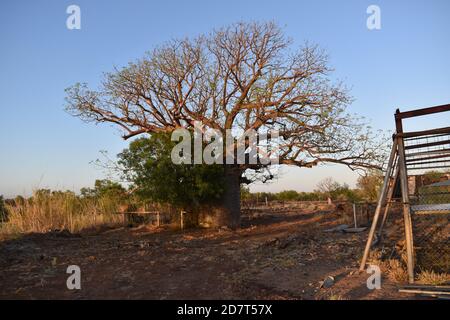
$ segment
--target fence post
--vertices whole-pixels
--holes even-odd
[[[182,231],[184,228],[184,215],[185,211],[182,210],[180,213],[180,225]]]
[[[398,136],[399,154],[399,158],[398,162],[399,168],[401,189],[402,193],[403,213],[405,229],[406,252],[407,254],[407,263],[408,277],[409,283],[414,283],[414,250],[412,229],[411,214],[409,199],[408,188],[408,181],[406,164],[405,157],[403,137]]]

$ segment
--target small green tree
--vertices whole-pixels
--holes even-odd
[[[429,170],[431,171],[427,171],[423,174],[424,178],[424,184],[426,185],[438,182],[447,174],[450,174],[450,171],[442,170]]]
[[[80,192],[83,197],[88,198],[94,198],[109,197],[114,198],[112,197],[120,198],[124,197],[126,193],[126,189],[120,184],[116,182],[109,180],[106,179],[102,180],[96,180],[93,188],[81,188]]]
[[[89,201],[94,202],[99,209],[100,212],[109,213],[118,211],[121,205],[128,204],[130,198],[125,188],[121,184],[106,179],[104,180],[96,180],[93,188],[83,188],[80,190],[81,196],[85,201]]]
[[[19,195],[14,198],[14,202],[16,206],[23,206],[27,200],[23,197],[24,196]]]
[[[241,200],[251,200],[252,198],[252,193],[251,193],[249,188],[245,186],[241,185],[240,192],[241,196]]]
[[[357,182],[357,186],[359,189],[363,198],[368,201],[376,201],[378,197],[378,194],[383,182],[383,173],[378,170],[369,170],[367,174],[358,178]]]
[[[318,183],[316,192],[321,193],[324,197],[328,197],[334,200],[340,200],[359,201],[360,197],[357,191],[353,190],[345,183],[341,184],[330,177],[328,177]]]
[[[170,138],[170,134],[164,133],[158,133],[144,138],[140,138],[132,142],[128,148],[118,155],[118,163],[121,168],[125,179],[132,183],[132,187],[141,198],[163,203],[167,203],[185,209],[192,209],[200,205],[213,202],[220,199],[224,190],[223,183],[223,166],[215,165],[174,164],[171,159],[171,152],[175,144]]]
[[[294,190],[287,190],[285,191],[279,192],[277,195],[278,200],[285,201],[287,201],[298,200],[299,196],[298,192],[297,192]]]
[[[342,186],[332,178],[331,177],[327,177],[319,182],[317,185],[317,189],[316,192],[318,192],[322,193],[327,197],[333,198],[332,197],[332,195],[335,194],[338,189]]]
[[[346,184],[342,184],[336,189],[331,193],[331,198],[335,200],[346,201],[352,201],[352,202],[361,200],[361,198],[357,191],[358,190],[353,190]]]

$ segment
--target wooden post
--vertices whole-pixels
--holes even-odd
[[[402,198],[403,208],[403,213],[405,229],[405,234],[407,257],[407,261],[408,277],[409,283],[414,283],[414,260],[413,243],[412,224],[411,219],[409,198],[408,187],[408,182],[407,173],[404,150],[404,144],[403,139],[400,135],[398,138],[399,152],[399,161],[398,161],[400,172],[400,178]]]
[[[380,193],[372,224],[369,233],[368,238],[360,266],[360,270],[362,271],[364,270],[372,244],[373,239],[376,229],[381,210],[385,202],[388,188],[389,181],[392,171],[394,161],[397,151],[397,140],[394,140],[391,152],[388,163],[383,185]]]
[[[180,225],[182,231],[184,228],[184,215],[185,211],[182,210],[180,213]]]
[[[356,205],[357,204],[353,203],[353,210],[354,222],[354,226],[356,230],[357,227],[357,222],[356,209]]]
[[[160,213],[158,210],[157,215],[157,227],[160,227]]]
[[[402,119],[406,117],[427,114],[431,109],[426,110],[424,109],[415,111],[411,113],[401,113],[398,108],[395,115],[396,129],[397,134],[396,138],[398,146],[398,162],[402,197],[404,222],[405,228],[405,234],[407,258],[408,279],[410,284],[414,282],[414,256],[412,226],[410,211],[408,184],[407,172],[405,154],[405,149],[403,137],[403,132]],[[440,110],[442,106],[436,108],[432,108],[434,112]]]
[[[389,190],[385,209],[382,220],[380,225],[378,234],[379,238],[381,238],[383,229],[385,224],[387,220],[387,218],[390,208],[391,203],[393,198],[393,194],[395,189],[396,182],[398,178],[399,174],[399,168],[400,167],[396,166],[395,171],[393,178],[392,184]],[[398,164],[398,159],[397,162]]]

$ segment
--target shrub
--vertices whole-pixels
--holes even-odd
[[[171,152],[176,144],[171,138],[170,134],[153,134],[148,138],[139,138],[132,142],[128,148],[118,155],[118,164],[122,169],[123,178],[127,181],[131,182],[136,194],[142,199],[175,206],[184,209],[192,209],[201,205],[210,204],[220,200],[224,190],[224,169],[222,165],[215,164],[211,165],[203,164],[174,164],[171,158]]]

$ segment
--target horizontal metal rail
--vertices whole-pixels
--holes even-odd
[[[446,140],[438,141],[428,143],[424,143],[420,144],[412,145],[405,146],[405,150],[415,149],[431,147],[436,146],[450,144],[450,139]]]
[[[431,107],[402,112],[398,112],[395,114],[395,118],[398,119],[402,119],[415,117],[427,115],[434,114],[442,112],[450,111],[450,104],[445,104],[447,105],[442,105]]]
[[[445,163],[450,162],[450,159],[444,159],[442,160],[425,161],[421,162],[408,163],[407,165],[409,166],[428,164],[441,163]]]
[[[419,131],[408,132],[398,133],[398,135],[404,137],[406,142],[407,141],[423,138],[427,136],[432,137],[436,137],[448,134],[450,134],[450,127],[442,127],[444,128],[439,128],[427,130]]]
[[[410,152],[405,154],[407,158],[410,157],[425,155],[438,154],[450,154],[450,149],[438,149],[440,150],[423,151],[414,153]]]
[[[432,156],[419,158],[407,159],[406,158],[406,163],[416,162],[425,160],[429,160],[446,158],[450,158],[450,153],[447,154],[439,155]],[[441,160],[442,162],[449,161],[450,161],[450,159],[448,160]]]
[[[420,170],[435,169],[439,169],[450,168],[450,163],[449,165],[437,166],[432,166],[420,167],[415,168],[413,167],[409,167],[408,165],[408,170]]]

